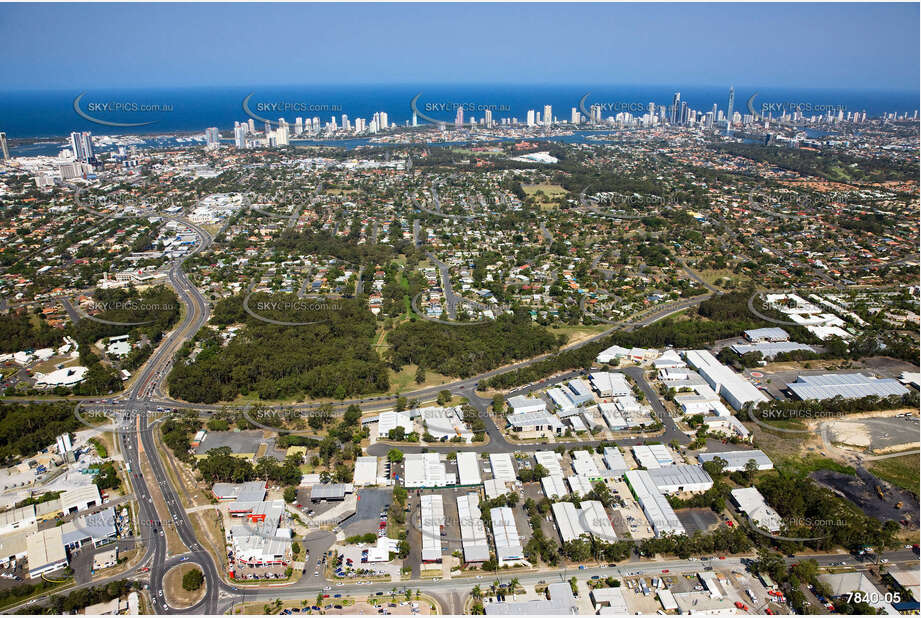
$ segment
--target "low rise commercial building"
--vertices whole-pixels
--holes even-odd
[[[495,507],[489,510],[492,523],[493,536],[496,548],[496,556],[500,566],[520,563],[524,561],[523,550],[512,510],[507,507]]]
[[[490,553],[485,527],[479,507],[479,496],[476,492],[456,497],[463,552],[465,563],[472,564],[481,563],[489,559]]]
[[[634,496],[640,505],[655,534],[660,537],[670,534],[680,535],[685,533],[685,529],[666,498],[659,490],[647,471],[643,470],[630,470],[625,473],[625,478]]]
[[[439,494],[423,494],[420,499],[421,519],[420,523],[422,542],[421,558],[424,563],[442,562],[442,549],[441,534],[445,521],[443,502],[443,497]]]
[[[885,397],[892,396],[902,396],[910,392],[898,380],[890,378],[879,379],[871,377],[861,373],[840,374],[806,375],[798,376],[796,381],[787,385],[790,392],[797,398],[801,400],[822,400],[837,397],[848,398],[861,398],[869,396]]]
[[[782,521],[778,513],[764,501],[762,494],[754,487],[733,489],[730,493],[732,500],[739,510],[749,517],[756,526],[764,530],[775,533],[782,529]]]
[[[744,471],[747,464],[752,459],[759,470],[766,470],[773,469],[773,463],[763,451],[759,450],[741,450],[739,451],[727,451],[716,453],[702,453],[697,456],[701,464],[719,457],[727,462],[725,469],[728,472]]]

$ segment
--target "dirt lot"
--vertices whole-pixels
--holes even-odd
[[[848,475],[827,470],[817,470],[809,476],[821,484],[839,492],[856,505],[868,516],[875,519],[901,521],[907,513],[918,514],[919,506],[918,500],[911,493],[896,488],[875,478],[864,467],[859,467],[855,476]],[[878,484],[884,495],[881,499],[876,490]],[[901,509],[895,506],[898,502],[902,502]],[[913,524],[917,526],[917,515]]]

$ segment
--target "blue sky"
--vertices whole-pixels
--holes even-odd
[[[919,90],[919,4],[462,4],[74,4],[0,4],[0,39],[3,50],[2,82],[5,89],[66,89],[232,85],[388,83],[625,84],[723,84],[846,89]]]

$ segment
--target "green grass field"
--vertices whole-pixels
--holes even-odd
[[[906,490],[917,496],[919,495],[919,484],[921,484],[921,475],[919,475],[919,460],[921,456],[915,454],[870,462],[869,469],[873,475],[898,487]]]

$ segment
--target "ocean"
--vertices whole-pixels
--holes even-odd
[[[494,121],[514,117],[523,122],[529,109],[542,115],[545,105],[550,105],[554,116],[567,122],[583,98],[586,110],[593,104],[601,105],[604,118],[623,110],[641,116],[651,101],[659,106],[670,105],[676,89],[689,107],[705,113],[714,105],[726,112],[729,88],[703,87],[542,85],[528,86],[483,85],[385,85],[193,88],[189,89],[134,89],[79,91],[0,91],[0,129],[12,140],[23,138],[34,142],[27,145],[10,144],[13,155],[56,154],[62,140],[50,139],[44,144],[34,144],[36,138],[63,138],[73,131],[90,131],[95,135],[159,135],[200,132],[213,125],[224,131],[231,130],[235,121],[247,121],[250,117],[244,110],[244,99],[252,115],[276,121],[282,116],[292,125],[296,117],[319,117],[324,124],[334,116],[340,124],[342,114],[370,121],[375,112],[386,112],[390,123],[404,124],[412,119],[411,101],[419,94],[415,108],[425,116],[452,124],[458,106],[464,106],[464,120],[482,119],[486,109],[491,109]],[[828,110],[865,111],[872,117],[891,112],[912,114],[918,107],[917,92],[791,89],[736,87],[734,110],[747,114],[749,97],[756,95],[751,105],[760,113],[770,109],[775,117],[797,106],[807,116]],[[77,105],[81,113],[107,123],[146,123],[141,126],[114,126],[90,121],[75,110],[75,99],[82,94]]]

